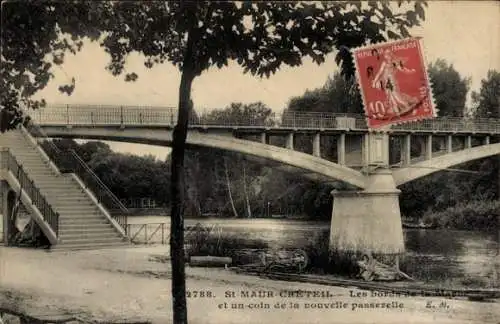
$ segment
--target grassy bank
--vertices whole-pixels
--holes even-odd
[[[260,262],[258,251],[285,248],[284,246],[275,245],[261,240],[251,239],[242,235],[236,235],[232,234],[220,235],[200,231],[190,237],[187,241],[189,247],[188,254],[193,255],[205,255],[231,257],[233,265],[237,266],[247,264]],[[311,237],[301,246],[297,246],[288,249],[301,249],[306,253],[308,258],[306,272],[318,274],[337,274],[349,277],[355,276],[359,270],[356,264],[356,260],[360,259],[361,255],[357,254],[343,253],[332,253],[329,249],[329,231],[320,231]]]
[[[206,255],[232,258],[232,266],[238,266],[252,264],[258,264],[261,260],[259,256],[259,251],[267,250],[267,251],[282,247],[269,242],[253,239],[243,234],[221,234],[202,232],[190,236],[187,242],[189,246],[188,254],[200,256]],[[399,256],[400,269],[414,278],[420,281],[437,284],[444,287],[490,288],[495,285],[490,275],[473,277],[466,277],[454,274],[448,266],[453,260],[435,262],[430,255],[412,255],[404,254]],[[329,231],[319,231],[309,238],[307,242],[293,248],[302,249],[308,255],[308,266],[304,269],[306,273],[325,275],[333,275],[348,278],[356,278],[359,271],[356,261],[361,258],[361,254],[349,253],[333,253],[329,249]],[[377,260],[389,266],[395,263],[395,255],[374,255]],[[296,270],[291,268],[292,273]]]
[[[500,209],[500,201],[494,200],[496,201],[474,201],[466,203],[461,203],[441,211],[437,211],[428,210],[423,216],[424,223],[431,224],[440,228],[446,228],[464,230],[498,230]]]

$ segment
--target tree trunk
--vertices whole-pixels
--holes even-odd
[[[185,146],[187,135],[189,118],[192,107],[191,94],[192,83],[195,76],[193,51],[194,43],[192,31],[188,33],[187,45],[183,63],[181,79],[179,91],[179,107],[177,125],[174,127],[171,158],[171,194],[172,198],[171,219],[170,248],[172,272],[172,284],[171,284],[173,303],[173,323],[178,324],[187,324],[186,288],[185,279],[184,236],[184,219],[183,214],[184,210],[185,190],[185,176],[184,164]]]
[[[246,163],[247,162],[243,161],[243,185],[245,198],[246,202],[247,214],[247,218],[252,218],[252,216],[250,204],[249,199],[246,182]]]
[[[226,181],[228,192],[229,197],[233,212],[234,217],[238,217],[238,214],[234,204],[234,200],[233,200],[231,188],[230,183],[229,175],[228,171],[227,162],[226,158],[224,158],[224,166]]]

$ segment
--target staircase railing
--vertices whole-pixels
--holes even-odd
[[[22,166],[8,149],[4,149],[2,152],[6,154],[4,161],[6,169],[11,171],[17,178],[23,191],[30,197],[33,205],[35,205],[42,215],[44,220],[47,222],[57,236],[58,236],[59,224],[59,214],[55,212],[36,186],[34,182],[23,169]]]
[[[126,231],[127,229],[127,218],[130,212],[123,204],[80,157],[74,150],[63,151],[56,146],[39,126],[31,122],[26,128],[32,136],[36,138],[38,143],[45,151],[59,169],[61,173],[75,173],[82,181],[86,188],[90,190],[95,196],[98,202],[106,207],[115,221]]]
[[[129,210],[124,205],[100,179],[93,171],[80,157],[73,149],[68,151],[69,158],[71,162],[73,173],[77,174],[87,188],[91,190],[95,195],[99,203],[101,203],[108,207],[111,215],[122,227],[126,232],[127,226],[127,215],[129,214]]]

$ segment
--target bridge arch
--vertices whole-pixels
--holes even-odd
[[[393,175],[396,186],[399,186],[409,182],[431,174],[440,170],[471,161],[480,159],[500,154],[500,143],[484,145],[447,154],[414,164],[410,166],[393,171]]]
[[[234,138],[231,133],[223,132],[216,134],[209,134],[199,130],[190,129],[188,133],[186,143],[189,147],[207,147],[236,152],[277,162],[313,173],[328,181],[342,181],[361,189],[366,188],[366,178],[362,173],[342,165],[308,154],[262,143]],[[163,127],[153,128],[131,127],[124,128],[116,127],[84,127],[74,126],[69,128],[65,126],[47,126],[42,126],[48,137],[72,138],[104,140],[164,146],[171,146],[173,131]]]

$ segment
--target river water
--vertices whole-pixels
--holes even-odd
[[[428,230],[405,229],[404,233],[406,252],[401,264],[405,271],[417,279],[439,284],[475,287],[493,287],[500,288],[500,241],[498,232],[488,233],[476,231],[461,231],[444,229]],[[193,225],[199,222],[205,226],[212,227],[225,235],[231,235],[244,239],[265,241],[272,246],[292,247],[301,248],[312,242],[319,242],[329,230],[330,224],[326,222],[303,221],[278,219],[187,219],[185,225]],[[153,243],[168,242],[169,225],[170,221],[169,217],[159,216],[138,216],[129,218],[129,235],[136,235],[134,240],[140,242],[146,241]],[[0,239],[1,229],[2,222],[0,222]]]
[[[404,229],[406,251],[402,264],[405,271],[417,279],[438,284],[474,287],[493,287],[500,288],[500,242],[498,232],[490,233],[471,231],[462,231],[443,229],[428,230]],[[322,234],[329,232],[330,223],[326,222],[303,221],[279,219],[188,219],[185,224],[192,225],[199,222],[207,226],[213,226],[225,235],[235,235],[240,238],[257,239],[262,240],[277,246],[295,247],[300,248],[309,243],[321,239]],[[164,227],[164,239],[168,243],[169,223],[169,217],[142,216],[129,218],[131,235],[137,233],[136,240],[143,241],[146,233],[148,238],[152,235],[152,241],[161,242],[161,231],[153,232],[159,226],[154,223],[166,223]],[[149,223],[148,234],[137,224]]]

